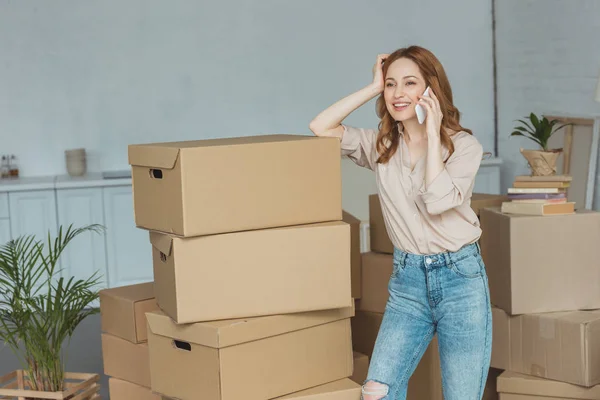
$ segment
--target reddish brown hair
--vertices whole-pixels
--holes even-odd
[[[395,50],[385,61],[383,65],[383,76],[385,77],[390,65],[398,59],[403,58],[409,59],[416,63],[425,80],[426,86],[430,86],[438,99],[443,117],[441,125],[441,144],[449,150],[448,158],[454,151],[454,146],[449,133],[451,131],[465,131],[472,135],[471,130],[465,128],[460,125],[460,115],[458,109],[454,106],[452,92],[450,84],[442,65],[432,52],[419,46],[412,46]],[[382,119],[378,125],[379,131],[376,146],[379,154],[378,163],[387,163],[397,150],[400,136],[397,123],[388,112],[383,92],[376,102],[377,115]]]

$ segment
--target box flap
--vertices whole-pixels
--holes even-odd
[[[129,302],[134,303],[151,299],[155,297],[154,295],[153,282],[146,282],[146,283],[130,285],[101,290],[98,295],[120,299]]]
[[[169,317],[161,311],[153,311],[146,314],[149,329],[154,334],[171,338],[182,341],[216,348],[220,348],[265,338],[328,323],[354,316],[354,306],[345,308],[267,316],[185,324],[177,324]]]
[[[348,212],[344,210],[342,210],[342,221],[343,221],[349,224],[360,224],[361,222],[360,220],[353,215]]]
[[[331,398],[335,395],[335,399],[342,398],[356,398],[360,397],[361,389],[360,385],[350,379],[346,378],[341,380],[336,381],[297,392],[274,399],[275,400],[322,400]],[[336,395],[347,394],[347,396],[339,397]]]
[[[152,246],[159,250],[159,251],[167,256],[171,255],[173,239],[170,235],[154,231],[150,231],[149,235]]]
[[[507,393],[562,399],[587,399],[591,400],[600,398],[600,385],[588,388],[582,386],[526,375],[505,371],[497,378],[497,389],[498,393]]]
[[[139,166],[151,168],[172,169],[174,166],[178,157],[180,149],[176,146],[172,147],[167,144],[142,144],[138,145],[128,145],[128,152],[129,164],[132,166]]]

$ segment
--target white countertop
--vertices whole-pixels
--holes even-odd
[[[131,177],[104,178],[102,172],[93,172],[80,177],[72,177],[68,175],[33,177],[12,178],[0,179],[0,192],[22,191],[56,189],[83,188],[123,186],[132,185]],[[497,165],[502,165],[502,159],[494,157],[482,160],[481,167]],[[122,176],[129,175],[131,171],[110,171]]]
[[[103,178],[103,173],[89,173],[80,177],[72,177],[68,175],[49,176],[41,177],[29,177],[0,179],[0,192],[28,191],[33,190],[62,189],[73,188],[108,187],[113,186],[124,186],[131,185],[131,178],[111,178],[109,179]]]

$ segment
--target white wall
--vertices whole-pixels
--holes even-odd
[[[133,143],[251,135],[263,133],[308,133],[308,123],[321,109],[369,83],[376,54],[411,44],[420,44],[433,50],[441,59],[453,84],[456,103],[463,114],[463,125],[472,128],[488,152],[493,150],[493,98],[491,8],[490,1],[466,0],[443,2],[437,0],[357,2],[338,0],[292,2],[276,0],[199,1],[195,0],[95,0],[82,2],[77,0],[23,1],[0,1],[0,153],[14,153],[19,157],[22,176],[65,174],[64,149],[85,147],[90,155],[90,171],[127,169],[127,145]],[[352,166],[345,166],[345,207],[365,219],[366,199],[360,195],[362,181],[372,185],[372,175],[359,174],[355,180]],[[377,123],[373,100],[346,120],[356,125],[375,127]],[[355,203],[349,192],[360,197]]]
[[[511,185],[515,175],[529,172],[523,157],[519,152],[519,147],[534,148],[535,144],[528,139],[508,138],[516,120],[532,112],[539,114],[562,113],[585,115],[600,115],[600,105],[593,100],[596,82],[600,68],[600,2],[596,0],[501,0],[496,3],[498,91],[499,155],[504,161],[502,186],[504,190]]]

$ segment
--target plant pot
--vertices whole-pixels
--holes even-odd
[[[563,149],[554,149],[549,151],[535,150],[526,150],[521,147],[520,152],[528,162],[532,176],[548,176],[556,174],[556,164],[559,156]]]
[[[21,370],[17,370],[0,377],[0,398],[13,400],[14,399],[42,399],[53,399],[66,400],[75,398],[78,400],[93,400],[100,399],[99,392],[100,387],[97,382],[100,378],[98,374],[78,373],[65,373],[65,390],[61,392],[53,392],[37,391],[31,390],[27,371]]]

